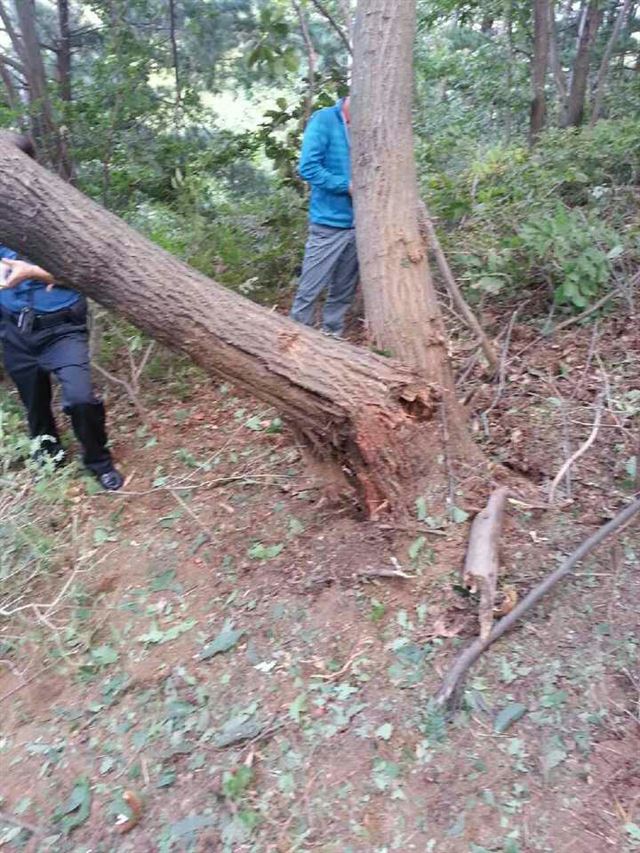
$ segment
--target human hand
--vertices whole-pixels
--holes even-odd
[[[27,280],[32,279],[38,280],[47,284],[47,290],[54,288],[54,281],[51,274],[34,264],[17,259],[2,259],[1,263],[9,267],[9,275],[0,283],[0,287],[8,288],[13,287]]]

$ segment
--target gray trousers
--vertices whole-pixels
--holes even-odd
[[[358,262],[354,228],[343,229],[314,224],[310,224],[302,271],[290,316],[296,321],[308,325],[313,325],[316,302],[326,287],[327,293],[323,314],[322,327],[324,332],[341,335],[344,329],[346,314],[353,300],[358,280]]]

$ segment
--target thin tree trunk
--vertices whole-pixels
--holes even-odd
[[[15,86],[13,78],[7,66],[2,58],[0,58],[0,74],[5,90],[7,102],[11,110],[16,111],[20,108],[20,101]]]
[[[176,108],[179,108],[181,101],[181,85],[178,48],[176,34],[176,23],[175,0],[169,0],[169,12],[170,38],[175,81],[176,94],[175,98],[176,104]]]
[[[64,141],[61,137],[55,120],[49,95],[44,64],[41,53],[39,40],[36,28],[35,7],[34,0],[14,0],[20,31],[20,38],[25,75],[29,91],[29,100],[34,112],[33,129],[36,142],[43,150],[49,162],[55,165],[60,175],[68,181],[72,175],[72,169]]]
[[[555,3],[550,0],[549,5],[549,60],[554,79],[556,91],[557,109],[558,123],[564,124],[567,102],[567,83],[565,73],[562,67],[558,45],[557,31],[555,13]]]
[[[602,17],[602,11],[599,6],[599,0],[589,0],[588,6],[585,11],[578,42],[578,49],[574,62],[564,126],[578,126],[582,121],[584,112],[591,52]]]
[[[591,127],[595,124],[600,116],[602,108],[602,104],[613,51],[632,3],[632,0],[624,0],[623,4],[618,11],[612,31],[607,43],[598,74],[595,89],[593,104],[590,121]]]
[[[546,106],[545,87],[549,55],[549,0],[534,0],[534,48],[531,65],[532,95],[529,134],[530,143],[533,144],[544,127],[546,118]]]
[[[139,235],[124,222],[34,163],[0,135],[0,230],[4,242],[49,269],[60,282],[76,288],[103,305],[117,311],[166,346],[185,353],[212,375],[236,382],[259,399],[278,407],[287,419],[321,453],[336,460],[360,488],[364,507],[371,515],[385,499],[397,507],[403,503],[405,489],[427,461],[419,454],[434,432],[435,395],[426,381],[398,362],[330,338],[261,307],[213,282]]]
[[[65,104],[69,104],[72,100],[71,77],[71,43],[69,23],[69,11],[68,0],[58,0],[59,34],[59,41],[57,49],[57,62],[60,97]]]
[[[359,0],[354,35],[354,59],[352,89],[352,160],[357,242],[368,329],[375,347],[389,353],[420,373],[438,388],[443,402],[451,449],[455,456],[473,456],[475,448],[466,427],[466,420],[457,399],[447,352],[447,337],[428,264],[426,249],[418,228],[418,194],[412,128],[413,52],[416,17],[416,0],[399,0],[392,9],[386,0]]]
[[[308,75],[307,81],[308,85],[305,100],[305,108],[303,118],[303,124],[306,124],[312,112],[315,99],[315,73],[317,58],[305,14],[298,0],[292,0],[292,4],[297,15],[303,40],[305,45],[307,57]]]

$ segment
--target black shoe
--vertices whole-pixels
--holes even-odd
[[[45,443],[33,452],[31,458],[39,467],[46,467],[50,459],[53,464],[55,470],[62,468],[67,461],[65,452],[60,444]]]
[[[124,481],[123,477],[114,467],[111,470],[107,471],[102,474],[98,475],[98,479],[103,488],[108,491],[116,491],[122,488]]]

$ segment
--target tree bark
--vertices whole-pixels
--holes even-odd
[[[625,20],[628,14],[632,4],[632,0],[625,0],[618,11],[611,34],[608,40],[599,70],[595,87],[595,91],[590,120],[590,126],[594,125],[600,117],[602,108],[602,103],[611,60],[614,48],[619,37]]]
[[[534,0],[534,48],[531,65],[532,97],[530,112],[530,119],[529,136],[530,144],[534,143],[545,125],[546,115],[546,108],[545,85],[549,58],[550,26],[549,4],[548,0]]]
[[[188,355],[207,372],[238,384],[259,399],[277,407],[320,454],[337,460],[361,491],[363,508],[371,515],[386,501],[397,508],[403,503],[403,485],[410,483],[427,461],[419,456],[434,428],[435,392],[423,379],[399,363],[341,341],[335,341],[257,305],[215,283],[139,235],[124,222],[30,160],[0,134],[0,230],[3,242],[49,269],[60,283],[76,288],[108,308],[114,309],[164,345]]]
[[[176,93],[175,97],[176,109],[180,106],[181,100],[181,85],[178,48],[176,34],[176,21],[175,0],[169,0],[169,15],[170,37]]]
[[[400,0],[392,8],[386,0],[359,0],[354,35],[354,60],[352,86],[352,160],[357,242],[368,331],[376,347],[398,358],[438,388],[444,405],[451,449],[455,457],[476,457],[476,451],[466,427],[466,420],[456,397],[452,372],[447,358],[447,337],[428,264],[426,248],[418,229],[418,193],[412,129],[413,49],[416,19],[416,0]]]
[[[68,0],[58,0],[59,38],[59,42],[57,48],[57,61],[59,88],[61,100],[66,104],[70,104],[72,99],[71,78],[71,41],[69,23],[69,9]]]
[[[33,110],[33,134],[37,145],[43,152],[49,162],[55,165],[60,175],[66,180],[71,180],[72,169],[66,146],[55,120],[48,89],[46,74],[36,27],[35,6],[34,0],[14,0],[20,32],[20,39],[22,58],[29,94],[29,101]]]
[[[599,0],[590,0],[584,15],[584,20],[579,36],[577,53],[575,57],[564,125],[568,127],[580,125],[583,119],[591,52],[602,17],[602,11],[599,5]]]
[[[564,70],[563,70],[558,47],[558,41],[555,14],[555,3],[551,0],[548,5],[549,13],[549,59],[554,79],[556,89],[557,105],[557,114],[559,123],[564,124],[566,111],[567,97],[567,84]]]

